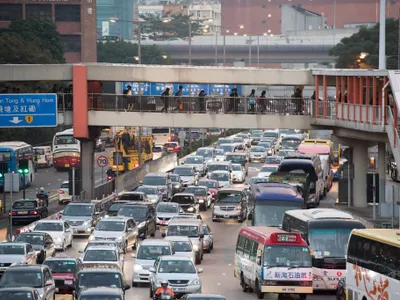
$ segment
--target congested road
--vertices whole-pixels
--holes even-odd
[[[211,254],[205,254],[204,260],[199,267],[203,268],[205,272],[201,275],[203,286],[203,293],[223,294],[228,300],[239,300],[256,299],[256,295],[242,292],[239,282],[233,276],[234,250],[238,233],[241,227],[246,225],[245,223],[241,224],[233,221],[224,223],[220,222],[216,223],[211,221],[211,208],[207,212],[202,213],[203,220],[210,226],[213,232],[214,240],[214,248]],[[149,299],[149,290],[148,286],[143,285],[141,286],[132,288],[126,292],[126,300],[140,300]],[[87,242],[87,238],[75,238],[73,246],[64,252],[69,256],[76,257],[80,256],[79,251],[84,249]],[[125,265],[124,267],[127,283],[131,284],[132,271],[134,260],[131,256],[132,252],[128,252],[125,256]],[[336,199],[337,184],[321,203],[321,207],[331,207]],[[307,299],[317,299],[332,300],[336,298],[333,293],[321,293],[307,297]],[[262,164],[258,163],[251,163],[249,166],[249,174],[246,180],[257,175],[258,171]],[[72,296],[62,295],[57,295],[56,299],[61,300],[70,300]],[[277,295],[267,295],[264,299],[278,299]],[[299,299],[294,296],[280,299]],[[158,233],[155,238],[161,238]]]

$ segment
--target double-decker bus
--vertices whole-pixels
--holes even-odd
[[[346,276],[345,253],[346,255],[347,245],[350,234],[353,229],[366,228],[361,222],[353,218],[350,214],[334,209],[311,209],[307,210],[290,210],[285,213],[282,224],[282,229],[286,231],[300,233],[310,246],[313,254],[313,286],[314,290],[336,290],[339,280]]]
[[[13,141],[9,142],[0,142],[0,163],[4,165],[4,171],[7,164],[7,173],[21,173],[19,185],[20,189],[31,184],[35,178],[35,162],[34,164],[35,154],[33,148],[31,145],[24,142],[17,141]],[[0,187],[4,187],[4,179],[3,174],[0,174]]]
[[[385,300],[400,299],[400,270],[399,266],[400,250],[400,233],[398,229],[357,229],[352,231],[348,242],[346,262],[346,269],[347,271],[346,278],[347,300],[376,300],[380,299]]]
[[[68,129],[61,132],[57,132],[53,138],[53,165],[55,169],[59,170],[63,169],[67,169],[71,167],[80,167],[80,159],[81,145],[79,140],[75,138],[73,133],[73,129]]]
[[[299,294],[301,300],[306,299],[307,295],[313,293],[312,280],[313,276],[312,271],[312,263],[310,251],[306,242],[299,233],[291,233],[272,227],[261,227],[258,226],[242,228],[239,233],[236,246],[234,276],[240,280],[240,284],[244,292],[252,292],[254,289],[258,299],[262,299],[265,293],[290,294]]]

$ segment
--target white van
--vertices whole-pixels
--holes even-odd
[[[50,146],[41,146],[39,147],[35,147],[33,148],[37,156],[37,166],[40,167],[49,167],[53,166],[53,156],[52,151]]]

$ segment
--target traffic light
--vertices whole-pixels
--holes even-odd
[[[19,161],[18,172],[21,174],[28,174],[29,172],[29,160],[27,159],[23,159]]]
[[[7,174],[8,172],[8,163],[6,162],[0,162],[0,178],[4,176],[4,174]]]
[[[82,176],[81,178],[82,173],[80,168],[75,168],[75,195],[80,195],[80,194],[82,190]],[[69,191],[69,195],[73,195],[73,170],[71,167],[68,171],[68,175]]]

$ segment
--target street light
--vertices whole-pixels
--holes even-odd
[[[160,55],[155,57],[151,60],[150,64],[152,64],[153,63],[155,59],[160,58],[164,59],[162,60],[167,59],[167,55]]]
[[[361,58],[359,59],[365,59],[369,54],[365,52],[361,52],[359,57]]]
[[[131,57],[127,57],[121,62],[124,63],[129,60],[132,59],[136,60],[137,62],[139,59],[139,57],[138,56],[135,56]]]

